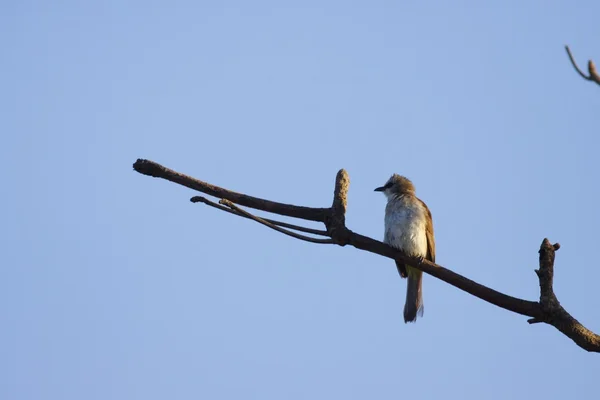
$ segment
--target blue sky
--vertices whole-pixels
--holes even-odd
[[[316,207],[330,205],[336,170],[346,167],[351,179],[347,224],[352,230],[381,240],[385,199],[373,190],[395,172],[410,177],[434,214],[438,263],[503,292],[534,301],[538,296],[537,251],[544,236],[563,245],[557,255],[555,290],[562,304],[588,328],[600,332],[599,273],[593,257],[600,220],[597,158],[600,87],[581,79],[570,66],[563,45],[570,44],[581,66],[591,57],[600,63],[596,2],[510,1],[483,6],[481,2],[348,2],[335,1],[259,2],[130,1],[80,2],[3,2],[0,6],[0,40],[3,51],[0,102],[4,180],[0,296],[0,397],[7,399],[365,399],[420,398],[509,399],[591,397],[597,389],[598,356],[584,352],[551,326],[526,324],[526,318],[489,305],[431,277],[424,277],[425,318],[406,326],[402,318],[405,288],[390,260],[353,249],[300,242],[242,219],[188,201],[197,192],[132,172],[131,163],[143,157],[223,187],[274,200]]]

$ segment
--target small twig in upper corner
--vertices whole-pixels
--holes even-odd
[[[600,76],[598,73],[592,60],[589,60],[588,64],[589,76],[585,75],[582,71],[578,66],[570,50],[569,46],[565,46],[565,48],[572,64],[581,77],[587,80],[595,82],[600,86]]]
[[[301,240],[313,243],[324,244],[334,244],[334,241],[331,239],[319,239],[313,238],[295,233],[279,227],[259,217],[255,216],[248,212],[239,208],[230,201],[225,199],[221,199],[219,203],[224,205],[230,208],[240,214],[264,225],[279,232],[298,239]]]
[[[314,229],[300,226],[270,219],[264,218],[263,219],[271,224],[307,233],[323,236],[328,236],[327,232],[323,230]],[[227,212],[240,217],[251,219],[251,218],[239,212],[211,201],[206,198],[202,196],[195,196],[190,199],[191,202],[196,203],[200,202],[223,211]]]

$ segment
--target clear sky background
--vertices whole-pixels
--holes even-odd
[[[402,316],[406,281],[401,281],[391,260],[349,248],[305,243],[188,200],[197,192],[133,172],[131,165],[138,158],[147,158],[216,185],[278,201],[317,207],[330,205],[336,171],[345,167],[351,176],[347,221],[350,229],[381,240],[385,197],[372,191],[395,172],[410,177],[434,214],[438,263],[492,288],[530,300],[538,299],[537,251],[544,236],[563,245],[557,254],[555,290],[562,304],[588,328],[600,332],[600,274],[595,256],[598,242],[600,87],[581,79],[570,66],[563,45],[570,44],[582,68],[590,57],[600,63],[599,2],[511,1],[500,2],[334,1],[277,2],[273,1],[101,1],[4,1],[0,5],[2,174],[3,178],[0,277],[0,399],[434,399],[560,399],[596,396],[600,356],[586,353],[550,325],[527,325],[526,318],[492,306],[427,275],[424,280],[425,316],[415,324],[405,325]]]

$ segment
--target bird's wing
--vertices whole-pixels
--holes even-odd
[[[427,219],[426,228],[427,246],[428,250],[426,259],[434,263],[435,263],[435,258],[436,254],[435,249],[435,244],[434,231],[431,213],[428,207],[423,201],[419,199],[419,200],[424,207],[427,213],[428,218]]]

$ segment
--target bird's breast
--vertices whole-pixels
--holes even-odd
[[[394,200],[389,202],[386,208],[385,219],[385,227],[384,242],[392,246],[400,249],[412,255],[420,255],[425,257],[427,253],[426,213],[423,207],[417,203],[412,203],[400,200]]]

